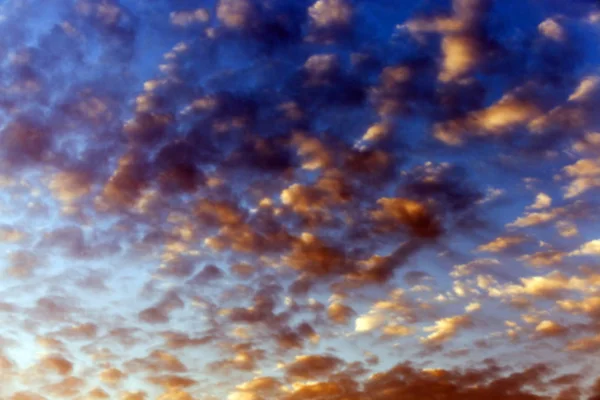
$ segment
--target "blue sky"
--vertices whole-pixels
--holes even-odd
[[[595,105],[600,99],[600,10],[598,2],[457,0],[441,1],[283,0],[152,1],[130,0],[5,0],[0,3],[0,241],[0,398],[11,400],[98,399],[157,400],[369,400],[424,399],[595,400],[600,394],[600,372],[594,363],[600,349],[600,282],[599,257],[600,121]]]

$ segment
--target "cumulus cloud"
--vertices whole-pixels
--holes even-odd
[[[534,202],[530,207],[530,208],[535,209],[542,209],[550,207],[552,203],[552,198],[546,194],[544,193],[539,193],[536,197]]]
[[[580,195],[589,190],[600,186],[600,162],[595,159],[582,159],[573,164],[565,167],[564,170],[567,176],[572,179],[572,180],[566,188],[565,198],[572,198]]]
[[[440,345],[452,339],[462,330],[473,326],[473,319],[468,315],[458,315],[437,320],[434,325],[424,328],[424,332],[431,332],[429,335],[422,339],[423,343],[435,346]]]
[[[600,255],[600,240],[593,240],[583,244],[580,248],[570,253],[570,255]]]
[[[503,236],[499,237],[488,243],[479,246],[476,250],[483,252],[500,252],[511,248],[519,245],[527,241],[527,237],[520,235],[511,235],[509,236]]]

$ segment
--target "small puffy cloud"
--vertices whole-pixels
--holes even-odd
[[[465,311],[469,313],[471,313],[477,311],[481,309],[481,305],[479,302],[475,301],[470,303],[466,306],[465,307]]]
[[[22,230],[17,227],[10,225],[0,225],[0,242],[15,243],[20,242],[27,238],[27,234]]]
[[[438,346],[454,338],[461,330],[469,328],[473,326],[472,316],[468,315],[456,315],[458,316],[447,317],[436,321],[434,325],[423,328],[425,332],[432,332],[426,337],[420,340],[426,345]]]
[[[187,372],[187,367],[176,355],[162,350],[153,350],[147,357],[134,359],[130,361],[126,364],[129,370],[136,371],[145,371],[157,373],[160,372],[171,372],[180,373]],[[118,374],[119,370],[110,369],[110,374]]]
[[[62,329],[56,333],[59,337],[67,338],[72,340],[83,339],[92,339],[96,337],[98,332],[98,326],[93,323],[82,323],[66,328]]]
[[[585,76],[580,82],[566,102],[555,107],[545,114],[532,121],[529,125],[529,129],[535,133],[558,132],[562,130],[580,135],[590,130],[591,127],[596,127],[598,122],[597,114],[593,111],[593,105],[597,100],[600,93],[600,78],[597,76]]]
[[[503,136],[511,132],[515,129],[519,127],[525,126],[541,114],[538,106],[525,94],[526,90],[522,89],[507,93],[495,103],[484,109],[474,111],[469,114],[465,118],[439,123],[434,126],[434,136],[445,144],[454,146],[462,144],[466,136],[473,135],[485,137]]]
[[[550,320],[542,320],[535,328],[535,333],[543,337],[551,337],[564,335],[568,330],[562,325]]]
[[[338,56],[334,54],[321,54],[310,56],[302,67],[307,74],[307,80],[306,84],[310,86],[318,86],[322,84],[331,84],[336,77],[340,72],[340,62]]]
[[[319,238],[309,233],[303,233],[298,241],[294,243],[292,250],[284,259],[287,265],[296,270],[315,276],[325,276],[333,274],[339,271],[344,271],[347,261],[342,250],[332,247]]]
[[[566,211],[562,208],[556,208],[547,211],[526,213],[524,216],[517,218],[514,222],[507,224],[507,227],[512,228],[523,228],[540,225],[546,223],[550,222],[554,220]]]
[[[346,0],[319,0],[309,7],[308,12],[312,22],[319,28],[326,28],[346,25],[350,23],[353,15],[353,10],[351,4]]]
[[[507,236],[501,236],[486,244],[480,245],[477,249],[477,251],[484,252],[501,252],[509,249],[519,245],[527,241],[527,237],[520,235],[509,235]]]
[[[106,391],[99,387],[97,387],[92,389],[87,393],[87,397],[86,400],[99,400],[108,399],[111,397],[110,396]]]
[[[546,275],[538,276],[533,276],[520,278],[520,284],[507,284],[502,286],[488,287],[488,293],[493,297],[517,297],[522,295],[526,295],[539,298],[552,299],[558,300],[569,291],[586,292],[595,290],[600,285],[600,281],[596,275],[584,276],[585,277],[573,276],[568,276],[558,271],[552,271]]]
[[[335,303],[330,304],[327,310],[328,318],[333,322],[337,324],[347,324],[350,318],[356,314],[354,310],[350,307],[338,302],[333,302]]]
[[[251,380],[236,386],[236,390],[228,396],[227,400],[257,400],[272,397],[277,397],[281,392],[283,388],[282,384],[278,379],[271,377],[256,377]]]
[[[429,238],[438,236],[441,232],[441,228],[438,222],[425,205],[413,200],[402,198],[380,198],[377,202],[381,209],[373,211],[372,215],[375,220],[381,222],[386,225],[391,224],[401,224],[406,226],[412,234],[418,237]]]
[[[467,297],[469,294],[476,295],[478,294],[478,291],[465,282],[457,280],[453,282],[453,292],[459,297]]]
[[[575,90],[570,96],[568,100],[571,101],[580,101],[588,99],[593,94],[597,92],[600,88],[600,77],[596,76],[588,76],[583,78]]]
[[[47,355],[39,362],[39,366],[44,369],[55,372],[61,375],[67,375],[71,373],[73,369],[73,364],[67,359],[60,355]]]
[[[600,333],[599,335],[583,337],[570,341],[567,346],[567,350],[575,352],[581,352],[592,353],[600,350]]]
[[[305,134],[297,132],[293,135],[292,140],[293,145],[296,147],[298,156],[303,160],[302,164],[302,168],[308,170],[314,170],[323,169],[329,166],[332,162],[332,157],[326,145],[322,141],[317,138],[311,137]]]
[[[457,79],[463,77],[473,70],[478,63],[480,58],[480,46],[477,40],[473,37],[469,35],[450,35],[443,38],[442,43],[442,54],[443,56],[442,69],[439,75],[439,79],[444,82],[452,81]]]
[[[204,224],[211,227],[236,226],[242,223],[245,217],[238,205],[231,201],[213,201],[206,199],[202,199],[195,205],[195,216]]]
[[[214,336],[206,335],[201,337],[195,338],[189,336],[189,335],[180,332],[170,331],[161,333],[161,336],[165,339],[165,343],[168,348],[175,349],[180,349],[188,347],[194,347],[204,345],[209,343],[214,340]]]
[[[383,334],[387,336],[398,336],[396,337],[407,336],[412,335],[415,331],[413,327],[403,325],[395,324],[389,324],[391,325],[386,325],[382,330]]]
[[[120,209],[133,206],[138,200],[147,186],[147,167],[140,155],[132,153],[127,153],[120,158],[116,169],[103,187],[102,194],[94,200],[100,209]]]
[[[536,197],[534,202],[530,207],[530,208],[535,209],[542,209],[550,207],[552,203],[552,198],[546,194],[544,193],[539,193]]]
[[[294,184],[282,191],[280,197],[283,204],[292,208],[295,212],[302,213],[314,212],[320,210],[324,210],[331,204],[335,202],[325,191],[317,187],[297,184]]]
[[[39,267],[41,263],[41,261],[35,253],[25,250],[19,250],[9,253],[8,260],[9,264],[5,272],[10,276],[16,278],[25,278],[30,276],[34,273],[35,269]]]
[[[391,132],[391,127],[387,124],[381,123],[377,123],[370,126],[367,130],[363,136],[361,140],[369,142],[377,142],[382,140],[389,136]]]
[[[138,315],[141,321],[152,324],[157,324],[169,322],[169,317],[171,312],[177,309],[180,309],[184,307],[184,303],[180,296],[174,291],[170,291],[165,293],[161,300],[155,305],[140,311]]]
[[[126,374],[117,368],[107,368],[100,372],[99,378],[102,382],[110,385],[114,385],[119,383],[126,378]]]
[[[351,387],[345,387],[344,382],[326,381],[324,382],[299,382],[292,385],[292,390],[286,398],[286,400],[299,400],[318,399],[320,398],[325,399],[330,398],[334,399],[339,398],[344,398],[340,396],[348,396],[349,393],[355,394],[355,389]]]
[[[312,380],[325,377],[331,374],[344,364],[342,360],[336,357],[328,355],[302,355],[295,357],[294,361],[286,365],[285,368],[286,377],[290,380]]]
[[[194,10],[180,11],[171,12],[170,16],[170,20],[173,25],[185,27],[191,25],[195,24],[208,22],[210,16],[207,10],[202,8]]]
[[[574,256],[585,256],[589,255],[600,256],[600,239],[596,239],[598,240],[593,240],[583,244],[580,248],[570,253],[569,255]]]
[[[519,260],[523,261],[532,266],[537,267],[543,267],[556,265],[562,263],[563,259],[567,256],[568,253],[557,250],[547,250],[549,251],[536,252],[536,253],[519,257]]]
[[[538,25],[538,29],[541,34],[546,37],[553,40],[560,42],[564,41],[566,39],[566,35],[565,31],[562,26],[553,19],[552,18],[548,18]]]
[[[576,141],[572,146],[573,150],[579,153],[596,153],[600,152],[600,132],[586,132],[582,138]]]
[[[355,320],[355,331],[363,333],[364,332],[369,332],[376,329],[380,327],[385,323],[386,319],[385,315],[378,313],[371,313],[369,314],[362,315]]]
[[[572,198],[578,196],[591,189],[594,188],[600,187],[600,159],[581,159],[575,163],[564,168],[565,175],[573,179],[566,188],[565,198]]]
[[[576,224],[571,221],[565,220],[561,221],[558,221],[555,225],[561,237],[568,238],[576,236],[580,233],[579,232]]]
[[[218,19],[226,26],[230,28],[243,28],[248,26],[252,21],[257,11],[254,4],[251,0],[219,0],[216,13]]]
[[[177,375],[160,375],[156,376],[152,376],[148,378],[148,381],[154,384],[162,387],[168,391],[182,389],[192,386],[198,383],[197,381],[191,378],[181,376]]]
[[[147,396],[146,392],[140,391],[129,391],[121,393],[119,400],[146,400]]]
[[[82,171],[62,171],[52,176],[48,186],[50,190],[56,198],[64,204],[68,205],[91,192],[93,180],[89,173]]]
[[[455,265],[450,275],[455,278],[466,276],[470,275],[474,273],[482,273],[488,270],[498,266],[501,264],[497,259],[485,258],[483,259],[477,259],[470,262],[466,264]]]
[[[235,344],[228,349],[232,353],[233,357],[220,360],[210,364],[214,370],[230,373],[231,370],[246,371],[253,371],[257,369],[260,361],[265,359],[266,355],[264,350],[255,348],[249,343],[242,343],[238,344]]]
[[[582,300],[568,299],[558,300],[557,304],[561,310],[571,313],[576,314],[583,314],[588,315],[594,318],[600,316],[600,296],[591,296],[585,298]]]

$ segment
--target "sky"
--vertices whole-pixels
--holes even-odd
[[[600,399],[600,113],[600,2],[583,0],[1,0],[0,5],[0,303],[0,400],[596,400]]]

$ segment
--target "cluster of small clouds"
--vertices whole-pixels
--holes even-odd
[[[423,399],[594,400],[600,397],[600,369],[585,367],[600,353],[600,241],[594,228],[600,215],[600,120],[596,111],[600,85],[594,52],[600,39],[599,10],[583,0],[575,0],[571,9],[549,2],[535,11],[523,4],[523,17],[506,17],[506,5],[486,0],[451,0],[423,9],[350,0],[221,0],[201,2],[90,0],[44,2],[9,0],[0,6],[0,47],[6,51],[0,74],[0,245],[6,254],[0,268],[0,315],[6,323],[0,330],[0,398],[12,400],[76,399],[169,400],[364,400]]]

